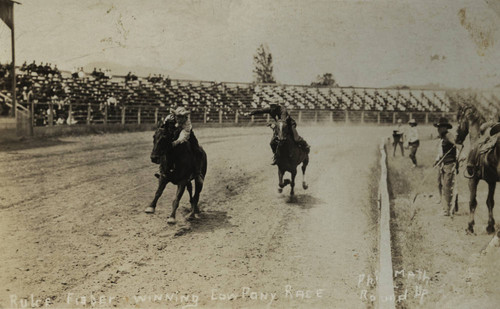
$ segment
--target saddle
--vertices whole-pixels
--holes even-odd
[[[492,163],[488,161],[489,155],[494,149],[500,137],[500,123],[495,123],[485,128],[484,133],[476,143],[473,150],[471,153],[474,157],[470,160],[474,165],[482,177],[484,175],[485,169]]]

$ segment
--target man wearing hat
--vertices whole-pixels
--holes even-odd
[[[295,141],[299,147],[304,149],[308,154],[310,150],[310,147],[306,141],[299,135],[296,129],[297,124],[293,118],[289,114],[287,110],[283,105],[277,104],[270,104],[270,106],[260,110],[251,111],[250,115],[268,114],[275,120],[282,119],[286,120],[288,126],[291,128],[293,135]],[[273,135],[270,145],[274,154],[273,159],[272,165],[276,165],[276,150],[278,145],[278,141],[277,136]]]
[[[173,147],[178,145],[189,141],[192,149],[196,157],[200,158],[202,154],[198,141],[194,134],[192,130],[192,126],[189,116],[190,112],[186,108],[182,107],[179,107],[173,111],[173,115],[169,115],[165,120],[174,118],[176,122],[175,126],[181,130],[177,139],[171,143]],[[200,174],[201,164],[200,166],[201,160],[196,160],[197,164],[195,170],[194,178],[200,177],[200,181],[203,182],[203,180]]]
[[[419,146],[419,137],[418,132],[416,127],[417,123],[415,119],[411,119],[408,124],[409,124],[409,128],[407,130],[405,134],[405,141],[407,141],[410,149],[410,154],[409,156],[413,163],[413,167],[417,167],[416,153]]]
[[[395,156],[397,146],[399,145],[400,147],[402,156],[404,156],[403,141],[403,136],[404,134],[402,124],[402,120],[398,118],[397,123],[398,124],[397,126],[393,131],[393,156]]]
[[[445,202],[443,205],[443,213],[445,216],[449,216],[452,199],[455,174],[455,169],[457,161],[457,155],[455,137],[448,130],[452,128],[452,127],[447,118],[441,117],[438,123],[433,124],[437,128],[440,139],[438,150],[438,155],[434,164],[434,166],[438,166],[439,170],[438,177],[438,187],[441,200],[444,194]]]

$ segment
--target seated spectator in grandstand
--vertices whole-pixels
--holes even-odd
[[[57,120],[55,124],[58,125],[62,125],[65,123],[64,116],[62,114],[58,114],[60,115],[57,118]]]
[[[23,64],[20,68],[20,71],[27,71],[27,63],[25,60]]]
[[[393,131],[393,156],[395,156],[397,146],[399,145],[401,149],[401,153],[403,157],[404,155],[403,142],[403,136],[404,132],[401,119],[398,119],[397,122],[398,125],[397,126]]]
[[[98,77],[98,73],[95,67],[94,68],[91,74],[91,76],[92,76],[97,79]]]
[[[75,79],[79,77],[78,75],[78,71],[74,66],[71,71],[71,74],[72,78],[76,78]]]
[[[85,74],[83,70],[83,67],[81,67],[78,72],[78,78],[82,78],[81,79],[85,77]]]

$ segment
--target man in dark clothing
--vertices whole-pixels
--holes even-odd
[[[437,128],[440,139],[437,158],[434,165],[438,165],[439,170],[438,177],[438,186],[440,197],[444,196],[445,202],[443,205],[443,213],[445,217],[450,215],[451,204],[453,196],[453,190],[455,178],[455,170],[457,162],[456,139],[448,130],[452,128],[452,127],[447,118],[441,117],[438,123],[433,125]]]
[[[310,147],[307,143],[297,132],[296,127],[297,125],[295,121],[289,114],[287,110],[284,106],[277,104],[271,104],[270,106],[263,109],[253,111],[249,114],[253,115],[264,114],[269,114],[276,122],[279,118],[285,120],[292,131],[294,139],[298,146],[303,149],[309,154]],[[274,133],[270,144],[274,155],[272,165],[276,165],[276,150],[279,142],[276,135]]]

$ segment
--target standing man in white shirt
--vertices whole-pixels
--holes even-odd
[[[413,163],[413,167],[417,167],[416,153],[419,146],[419,136],[418,131],[416,127],[417,123],[414,118],[409,121],[409,127],[406,132],[405,141],[407,141],[410,149],[410,154],[409,156]]]

